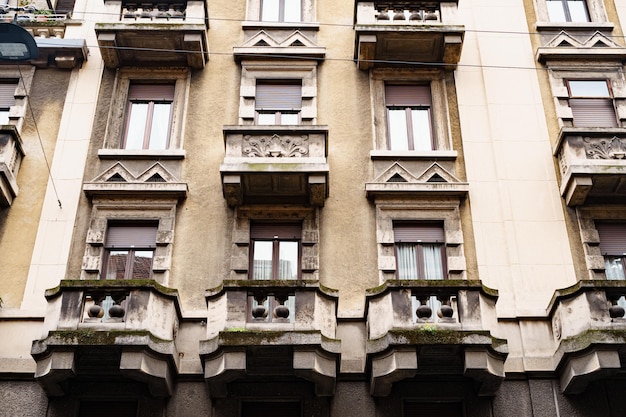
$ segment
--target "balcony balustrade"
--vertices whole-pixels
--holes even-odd
[[[181,318],[180,303],[176,292],[149,280],[96,280],[62,280],[60,286],[45,293],[48,303],[48,313],[45,318],[43,339],[33,342],[31,353],[37,364],[35,376],[47,393],[52,396],[65,395],[70,380],[78,381],[103,374],[120,378],[127,378],[145,382],[154,396],[170,396],[172,391],[173,375],[177,372],[179,356],[174,342]]]
[[[18,194],[19,188],[17,184],[17,177],[22,160],[25,155],[23,149],[22,141],[16,127],[11,125],[0,125],[0,206],[10,206],[15,198]]]
[[[464,376],[475,380],[480,395],[493,395],[504,378],[504,361],[507,355],[506,341],[494,338],[486,328],[485,323],[495,307],[496,292],[485,287],[476,281],[453,280],[423,281],[393,281],[369,291],[367,306],[368,328],[367,354],[372,367],[371,394],[377,396],[386,396],[390,394],[393,383],[437,369],[437,373]]]
[[[329,167],[326,160],[327,152],[327,127],[320,126],[225,126],[224,131],[226,147],[225,157],[220,169],[222,175],[224,195],[228,204],[234,206],[246,203],[268,203],[309,204],[322,207],[328,194],[328,179]]]
[[[95,28],[105,65],[109,68],[117,68],[123,66],[163,66],[167,67],[186,66],[196,69],[202,69],[208,59],[208,42],[207,38],[208,20],[206,4],[205,0],[158,0],[148,1],[106,0],[105,5],[111,21],[97,23]]]
[[[561,185],[561,193],[569,206],[598,203],[609,203],[613,204],[626,202],[626,135],[621,128],[584,128],[564,127],[555,149],[555,153],[558,159],[562,178]]]
[[[357,38],[355,55],[360,69],[366,69],[376,66],[400,66],[410,62],[429,63],[447,68],[453,68],[459,62],[465,28],[456,21],[457,2],[453,1],[444,2],[438,1],[414,1],[408,0],[395,2],[375,1],[357,1],[355,27]]]
[[[225,397],[228,393],[227,382],[240,379],[244,380],[251,375],[270,377],[282,375],[288,378],[302,378],[314,383],[316,394],[323,396],[332,395],[334,390],[339,349],[339,342],[335,340],[336,322],[336,294],[327,290],[322,291],[316,281],[225,280],[222,287],[207,291],[209,314],[207,325],[207,340],[201,342],[200,353],[204,366],[206,379],[213,397]]]

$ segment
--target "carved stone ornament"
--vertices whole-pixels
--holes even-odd
[[[594,140],[588,137],[583,139],[587,158],[592,159],[624,159],[626,155],[626,140],[615,137],[611,139],[606,139]]]
[[[309,149],[308,136],[293,137],[293,136],[281,137],[276,134],[270,137],[261,137],[245,136],[242,153],[246,156],[251,157],[304,157],[308,155]]]

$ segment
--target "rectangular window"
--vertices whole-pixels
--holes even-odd
[[[175,88],[173,84],[131,84],[128,97],[128,105],[124,140],[122,144],[122,149],[137,150],[145,149],[156,150],[163,150],[168,148],[169,142],[174,94]]]
[[[0,125],[8,124],[9,120],[9,114],[10,108],[14,105],[15,101],[15,91],[17,87],[17,81],[13,80],[2,80],[0,83]]]
[[[385,101],[387,112],[388,144],[391,150],[431,150],[435,149],[432,131],[431,112],[432,104],[430,87],[426,85],[385,85]]]
[[[116,223],[108,225],[105,243],[105,256],[103,274],[104,279],[150,279],[152,275],[152,262],[156,243],[157,225],[154,221],[146,223]]]
[[[605,272],[607,280],[626,280],[624,264],[626,255],[626,223],[597,223],[596,228],[599,234],[600,242],[599,246],[602,254],[605,260]]]
[[[252,223],[250,233],[252,242],[251,267],[251,278],[257,280],[297,280],[300,275],[300,246],[302,231],[301,223]]]
[[[302,87],[301,82],[293,83],[262,81],[258,81],[256,86],[255,105],[258,125],[296,125],[300,123],[300,113],[302,105]]]
[[[446,267],[445,237],[442,222],[415,222],[407,223],[401,222],[393,224],[398,279],[414,280],[418,279],[433,280],[446,279]]]
[[[549,18],[550,22],[588,22],[590,21],[586,3],[586,0],[546,0]]]
[[[261,8],[261,21],[270,22],[300,22],[302,18],[301,4],[301,0],[261,0],[262,5]]]
[[[609,83],[605,80],[566,80],[569,93],[569,105],[572,110],[574,127],[618,127],[617,118]]]

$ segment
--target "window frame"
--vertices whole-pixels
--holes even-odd
[[[314,23],[316,20],[316,14],[317,0],[300,0],[300,21],[295,22],[275,21],[266,21],[262,20],[263,16],[263,9],[262,0],[247,0],[246,19],[243,23],[244,30],[252,27],[257,28],[260,26],[273,28],[292,27],[317,28],[318,24]]]
[[[268,280],[293,281],[299,281],[302,277],[301,269],[302,261],[302,223],[270,222],[264,222],[252,221],[250,225],[250,272],[249,279],[254,280],[266,280],[262,278],[255,278],[255,252],[257,242],[272,242],[272,247],[271,278]],[[297,242],[297,268],[296,278],[279,278],[280,268],[280,245],[284,242]],[[255,231],[256,228],[270,225],[280,231],[275,236],[271,237],[265,235],[265,231]],[[292,232],[286,233],[281,229],[288,229],[292,231],[298,227],[300,236],[288,237],[286,236]],[[279,237],[278,234],[284,234],[286,237]]]
[[[120,149],[129,150],[168,150],[171,137],[171,129],[174,105],[175,91],[175,84],[163,83],[135,83],[131,82],[130,86],[125,119],[124,135],[120,143]],[[152,129],[155,127],[153,123],[154,119],[154,110],[156,104],[169,104],[169,115],[164,148],[151,148],[152,136]],[[130,124],[133,116],[133,109],[136,104],[148,104],[147,110],[144,122],[142,148],[128,148]],[[138,98],[134,98],[132,92],[133,88],[139,86],[148,86],[156,89],[162,86],[162,92],[140,93]],[[171,87],[172,92],[166,91],[166,87]],[[156,98],[157,94],[161,94],[162,98]]]
[[[126,222],[110,222],[107,226],[107,234],[105,238],[103,265],[101,279],[106,280],[148,279],[151,279],[153,274],[152,269],[156,247],[156,238],[158,227],[158,221],[151,221],[135,222],[130,221]],[[127,258],[125,262],[125,269],[123,278],[108,278],[111,256],[111,252],[120,252],[124,251],[127,252]],[[133,276],[135,263],[135,253],[140,251],[145,252],[151,252],[149,274],[148,278],[138,278]],[[130,239],[131,243],[125,244],[119,246],[111,245],[110,238],[114,228],[125,229],[142,228],[151,229],[141,233],[137,233],[130,237],[126,237],[129,231],[116,232],[118,240],[123,233],[122,240]],[[131,242],[137,242],[137,235],[141,235],[140,240],[146,239],[144,233],[152,235],[152,229],[154,232],[154,244],[139,244]]]
[[[263,22],[286,23],[301,23],[303,20],[303,4],[302,0],[273,0],[278,2],[278,16],[277,20],[270,20],[264,18],[264,14],[266,10],[265,5],[268,0],[260,0],[260,11],[259,20]],[[287,2],[299,3],[299,15],[300,15],[298,20],[285,20],[285,16],[287,8]]]
[[[396,278],[399,280],[443,280],[448,279],[447,266],[446,260],[447,256],[443,221],[413,221],[409,222],[397,221],[393,221],[394,241],[394,251],[396,259]],[[403,273],[401,271],[399,257],[399,244],[409,244],[415,247],[417,274],[416,278],[402,278]],[[444,276],[437,278],[427,278],[425,257],[424,252],[424,245],[438,245],[441,262],[439,266]],[[420,229],[434,228],[439,229],[435,233],[441,232],[441,241],[411,238],[403,241],[398,236],[397,230],[402,229],[417,229],[410,232],[412,234],[428,234],[432,235],[433,233],[426,230],[419,230]]]
[[[418,84],[395,84],[385,83],[385,101],[386,115],[387,137],[387,147],[392,151],[402,151],[406,149],[394,149],[393,144],[394,140],[392,130],[392,123],[390,114],[392,110],[404,110],[407,147],[407,151],[432,151],[437,150],[437,142],[433,128],[432,99],[432,93],[430,89],[430,85]],[[416,149],[415,126],[413,126],[413,111],[422,111],[426,110],[428,121],[428,132],[430,145],[429,149]],[[426,87],[428,90],[428,104],[424,103],[418,103],[419,99],[415,98],[419,96],[419,92],[406,100],[404,104],[400,104],[398,99],[389,99],[389,89],[395,87],[409,88],[414,87],[415,90]],[[397,105],[389,101],[398,101]],[[415,103],[409,104],[414,99]]]
[[[610,30],[614,27],[613,23],[609,22],[607,16],[603,0],[585,0],[586,9],[589,20],[588,22],[566,22],[568,21],[559,22],[551,21],[548,12],[548,6],[546,0],[534,0],[535,7],[537,18],[537,28],[539,31],[561,29],[566,28],[575,30],[577,28],[604,30]]]
[[[7,78],[0,78],[0,125],[7,124],[7,126],[10,122],[11,108],[15,106],[17,89],[19,85],[20,81],[19,79]],[[2,116],[6,114],[6,117]],[[11,86],[13,87],[11,90]]]
[[[568,103],[572,113],[572,123],[574,127],[619,127],[620,122],[618,118],[618,114],[614,101],[611,80],[607,78],[565,78],[564,82],[566,86],[568,95]],[[603,81],[606,85],[608,96],[601,95],[601,96],[588,95],[578,96],[573,94],[571,82],[597,82]],[[599,125],[597,116],[598,112],[610,111],[607,109],[598,109],[603,102],[612,111],[611,118],[608,114],[604,114]],[[578,124],[576,113],[583,115],[578,120]],[[585,121],[590,118],[590,122]]]
[[[545,0],[546,4],[546,8],[548,12],[548,20],[552,23],[566,22],[571,23],[587,23],[591,22],[591,16],[589,12],[589,7],[586,0]],[[583,3],[586,20],[572,20],[572,15],[569,3],[571,1],[580,1]],[[552,20],[550,17],[550,9],[547,4],[548,2],[557,3],[561,3],[561,7],[566,21],[556,20]]]
[[[301,123],[302,101],[302,80],[296,80],[256,79],[255,102],[255,124],[260,125],[298,125]],[[284,107],[288,101],[295,104],[294,99],[296,95],[294,87],[298,87],[298,92],[299,102],[296,107],[289,108]],[[295,114],[297,118],[296,123],[283,123],[283,115]],[[261,115],[271,115],[274,115],[274,123],[261,123]],[[281,94],[282,97],[277,99],[270,96],[278,96],[276,91],[283,89],[290,94]],[[274,105],[269,107],[259,107],[259,101],[267,102]],[[269,88],[260,88],[260,86],[273,86],[277,90],[273,91]],[[262,101],[260,98],[261,90],[267,90],[262,93],[264,96]]]
[[[626,280],[626,222],[622,221],[598,221],[595,225],[599,239],[599,246],[600,253],[604,259],[605,275],[607,280]],[[620,263],[621,273],[619,277],[608,272],[611,261],[616,261]]]

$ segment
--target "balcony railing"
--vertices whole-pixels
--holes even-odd
[[[492,337],[488,329],[485,308],[495,309],[496,291],[486,288],[476,281],[455,280],[423,281],[394,281],[372,290],[368,296],[367,311],[368,336],[367,347],[368,357],[372,364],[372,392],[378,396],[388,395],[395,381],[437,368],[442,372],[457,373],[474,379],[477,383],[479,394],[492,395],[499,386],[504,377],[504,361],[507,355],[506,341]],[[434,348],[439,353],[433,354]]]
[[[177,372],[179,357],[174,340],[181,320],[180,304],[176,291],[163,287],[151,280],[125,280],[121,281],[105,280],[62,280],[59,287],[46,291],[49,306],[44,323],[44,334],[42,339],[33,342],[31,353],[37,363],[36,377],[46,392],[52,395],[63,395],[68,385],[63,382],[83,375],[89,377],[104,373],[146,382],[154,396],[171,396],[173,375]],[[108,359],[99,363],[90,363],[87,369],[81,369],[82,363],[78,358],[85,355]],[[142,365],[146,360],[153,364],[149,368]],[[118,369],[111,368],[111,361],[118,363]]]
[[[357,49],[355,53],[360,69],[367,69],[373,66],[396,66],[406,62],[418,60],[423,63],[431,63],[441,66],[454,68],[460,58],[464,32],[464,28],[457,20],[457,2],[453,1],[444,2],[438,1],[398,1],[394,2],[374,1],[358,1],[356,8]]]
[[[558,159],[562,178],[561,187],[561,193],[568,205],[573,206],[592,203],[626,203],[626,188],[622,185],[626,176],[626,134],[621,128],[584,128],[562,127],[560,139],[555,149],[555,153]]]
[[[0,125],[0,206],[10,206],[13,200],[18,194],[19,188],[17,182],[17,176],[22,159],[25,156],[21,139],[16,127],[11,125]]]
[[[307,204],[323,206],[328,193],[327,182],[329,167],[326,160],[327,152],[327,127],[320,126],[225,126],[224,131],[226,152],[224,161],[220,168],[222,174],[224,195],[229,205],[234,206],[246,203],[265,202]]]
[[[187,66],[198,69],[203,68],[208,58],[208,42],[207,38],[208,20],[206,0],[155,0],[149,1],[105,0],[106,15],[104,19],[95,28],[105,65],[109,68],[116,68],[122,66]]]

